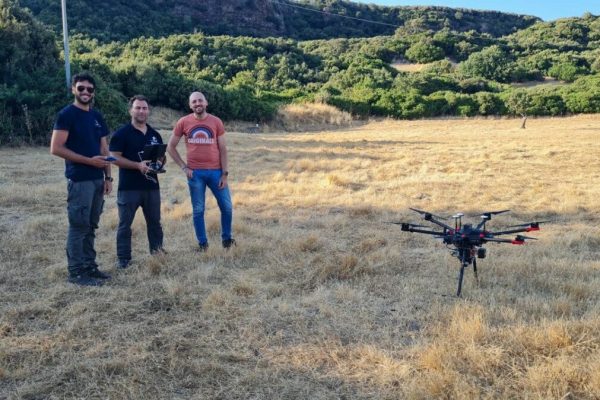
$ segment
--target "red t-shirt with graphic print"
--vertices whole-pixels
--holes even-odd
[[[193,113],[178,120],[172,133],[177,137],[185,136],[187,155],[187,164],[190,169],[221,169],[220,156],[218,145],[218,137],[225,134],[223,123],[218,117],[209,114],[203,119],[197,119]]]

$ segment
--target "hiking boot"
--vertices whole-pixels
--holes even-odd
[[[233,238],[231,239],[227,239],[222,241],[222,244],[223,248],[227,249],[231,248],[231,247],[236,245],[236,243],[234,239]]]
[[[95,279],[106,280],[112,279],[111,278],[111,276],[99,270],[97,266],[91,268],[86,271],[88,276]]]
[[[208,250],[209,244],[207,243],[200,243],[199,246],[199,251],[203,253],[203,252],[207,252]]]
[[[124,260],[119,259],[117,263],[117,268],[121,269],[125,269],[129,267],[130,265],[130,260]]]
[[[73,275],[69,275],[68,280],[68,282],[78,285],[83,286],[102,286],[104,282],[100,280],[98,280],[84,273],[79,273],[81,274]]]

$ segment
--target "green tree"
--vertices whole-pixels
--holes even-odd
[[[573,82],[577,77],[586,73],[588,71],[584,68],[576,65],[572,62],[560,62],[553,65],[548,71],[548,75],[557,79],[568,82]]]
[[[66,97],[66,90],[64,78],[60,73],[60,61],[53,34],[44,26],[33,18],[30,13],[18,7],[18,3],[11,0],[0,0],[0,144],[11,142],[19,142],[42,143],[46,141],[51,129],[54,114]]]
[[[506,100],[506,105],[511,113],[515,115],[520,115],[522,119],[521,129],[525,129],[526,125],[527,115],[530,110],[531,105],[532,101],[531,97],[527,91],[523,90],[517,90],[510,92]]]
[[[500,96],[494,93],[484,92],[480,92],[475,94],[475,99],[479,106],[478,114],[483,115],[502,115],[505,111],[505,105]]]
[[[532,114],[539,115],[550,115],[554,116],[559,115],[563,115],[567,109],[564,101],[562,97],[559,93],[543,91],[531,93],[531,101],[530,110]]]
[[[500,82],[509,82],[512,80],[515,67],[514,63],[510,56],[499,46],[493,45],[479,52],[470,55],[468,59],[460,64],[458,70],[467,77],[480,77]]]
[[[444,56],[444,51],[439,47],[429,42],[425,41],[419,41],[413,45],[406,51],[405,55],[407,59],[413,62],[420,63],[428,63],[442,59]]]

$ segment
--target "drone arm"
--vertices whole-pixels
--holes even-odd
[[[403,224],[402,229],[404,231],[433,235],[439,235],[443,236],[444,232],[433,231],[431,230],[421,229],[413,227],[409,224]]]
[[[514,239],[493,238],[492,238],[487,237],[489,238],[485,238],[485,241],[489,242],[504,243],[508,243],[517,245],[521,245],[525,244],[525,240],[523,238],[517,237]]]
[[[485,231],[485,226],[486,224],[489,220],[489,218],[485,219],[484,219],[477,225],[476,230],[481,230],[483,228]]]
[[[512,243],[513,240],[512,239],[496,238],[485,238],[485,241],[489,242],[504,243]]]
[[[539,227],[535,227],[527,226],[529,227],[524,227],[502,231],[494,232],[489,232],[493,235],[500,235],[517,233],[526,232],[536,231],[539,230]]]
[[[454,230],[454,228],[437,220],[433,218],[427,220],[435,224],[448,230]]]

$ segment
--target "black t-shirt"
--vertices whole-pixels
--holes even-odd
[[[163,144],[162,136],[148,124],[146,134],[135,128],[130,122],[117,130],[113,135],[110,142],[110,151],[122,152],[122,157],[135,162],[141,162],[141,153],[146,145],[157,144]],[[149,179],[137,169],[120,168],[119,173],[119,181],[118,190],[154,190],[159,189],[157,174],[149,175],[153,179]]]
[[[108,135],[109,131],[102,116],[98,111],[91,109],[88,111],[83,110],[72,104],[62,109],[58,114],[53,129],[56,130],[64,130],[68,131],[68,136],[65,147],[83,156],[90,157],[100,155],[100,144],[101,138]],[[103,179],[104,175],[104,169],[65,160],[65,176],[74,181],[82,181],[98,179]]]

